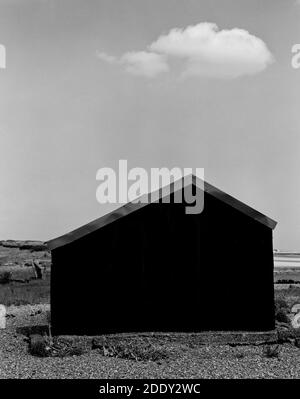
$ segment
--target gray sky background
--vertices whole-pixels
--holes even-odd
[[[127,159],[130,167],[204,167],[207,181],[278,221],[274,236],[274,246],[280,249],[300,250],[300,128],[299,97],[300,70],[291,68],[291,45],[300,42],[300,4],[295,0],[150,0],[0,0],[0,43],[6,46],[7,66],[0,74],[0,239],[49,239],[73,229],[105,213],[108,208],[96,202],[96,170],[102,167],[117,167],[119,159]],[[170,61],[172,68],[151,78],[128,72],[122,58],[126,52],[147,51],[147,46],[174,28],[185,28],[202,22],[213,22],[221,29],[241,28],[263,40],[275,61],[259,73],[228,79],[220,77],[194,76],[180,77],[176,57]],[[107,60],[100,57],[98,53],[105,53]]]

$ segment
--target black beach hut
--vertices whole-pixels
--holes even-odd
[[[206,182],[201,188],[204,193],[204,210],[198,214],[185,214],[185,203],[170,203],[128,204],[72,232],[48,242],[52,255],[51,290],[51,314],[53,333],[58,334],[82,334],[89,335],[105,333],[145,331],[179,331],[230,330],[265,331],[274,329],[273,247],[272,242],[272,230],[276,227],[276,222]],[[197,178],[193,177],[192,183],[195,190],[201,190],[197,185]]]

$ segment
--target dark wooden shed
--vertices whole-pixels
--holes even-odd
[[[179,331],[234,330],[265,331],[274,329],[273,247],[272,231],[276,225],[274,221],[257,211],[205,182],[204,187],[204,211],[198,214],[185,214],[185,203],[170,203],[128,204],[72,232],[48,242],[52,255],[51,290],[51,310],[52,326],[54,334],[93,334],[144,331]],[[197,179],[193,177],[194,190],[201,190],[197,186]]]

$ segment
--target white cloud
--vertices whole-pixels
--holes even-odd
[[[164,55],[158,54],[151,52],[140,51],[142,52],[128,52],[122,56],[121,61],[125,66],[127,71],[133,74],[146,76],[147,77],[154,77],[161,73],[169,71],[169,67],[166,60]]]
[[[177,28],[170,30],[168,34],[161,35],[158,39],[148,46],[147,51],[142,51],[128,52],[118,58],[104,53],[98,53],[98,57],[104,61],[110,63],[117,63],[124,66],[127,72],[134,74],[152,78],[162,73],[170,70],[169,61],[173,59],[181,59],[183,63],[183,70],[182,72],[184,76],[198,76],[222,78],[234,78],[245,75],[252,75],[262,71],[274,61],[273,57],[263,40],[251,34],[246,30],[235,28],[228,30],[219,30],[217,24],[204,22],[199,24],[182,29]]]
[[[111,64],[115,63],[119,62],[118,61],[117,57],[110,55],[109,55],[104,52],[97,52],[97,57],[101,59],[101,60]]]
[[[165,56],[156,53],[143,51],[138,52],[128,52],[118,58],[114,56],[107,54],[103,52],[97,52],[97,56],[102,60],[110,64],[119,64],[124,66],[126,71],[130,73],[135,75],[139,75],[151,78],[156,76],[161,73],[169,71],[169,67]]]
[[[201,23],[194,26],[190,26],[185,29],[173,29],[167,34],[161,36],[148,47],[153,51],[173,57],[181,58],[185,61],[184,74],[225,78],[233,78],[244,75],[251,75],[262,71],[273,61],[273,57],[266,45],[263,41],[245,30],[236,28],[229,30],[218,30],[217,24],[209,23]]]

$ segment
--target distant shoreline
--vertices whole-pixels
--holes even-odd
[[[286,268],[292,269],[296,269],[300,268],[300,254],[298,253],[284,252],[274,252],[274,266],[276,269],[281,268],[288,269]]]

